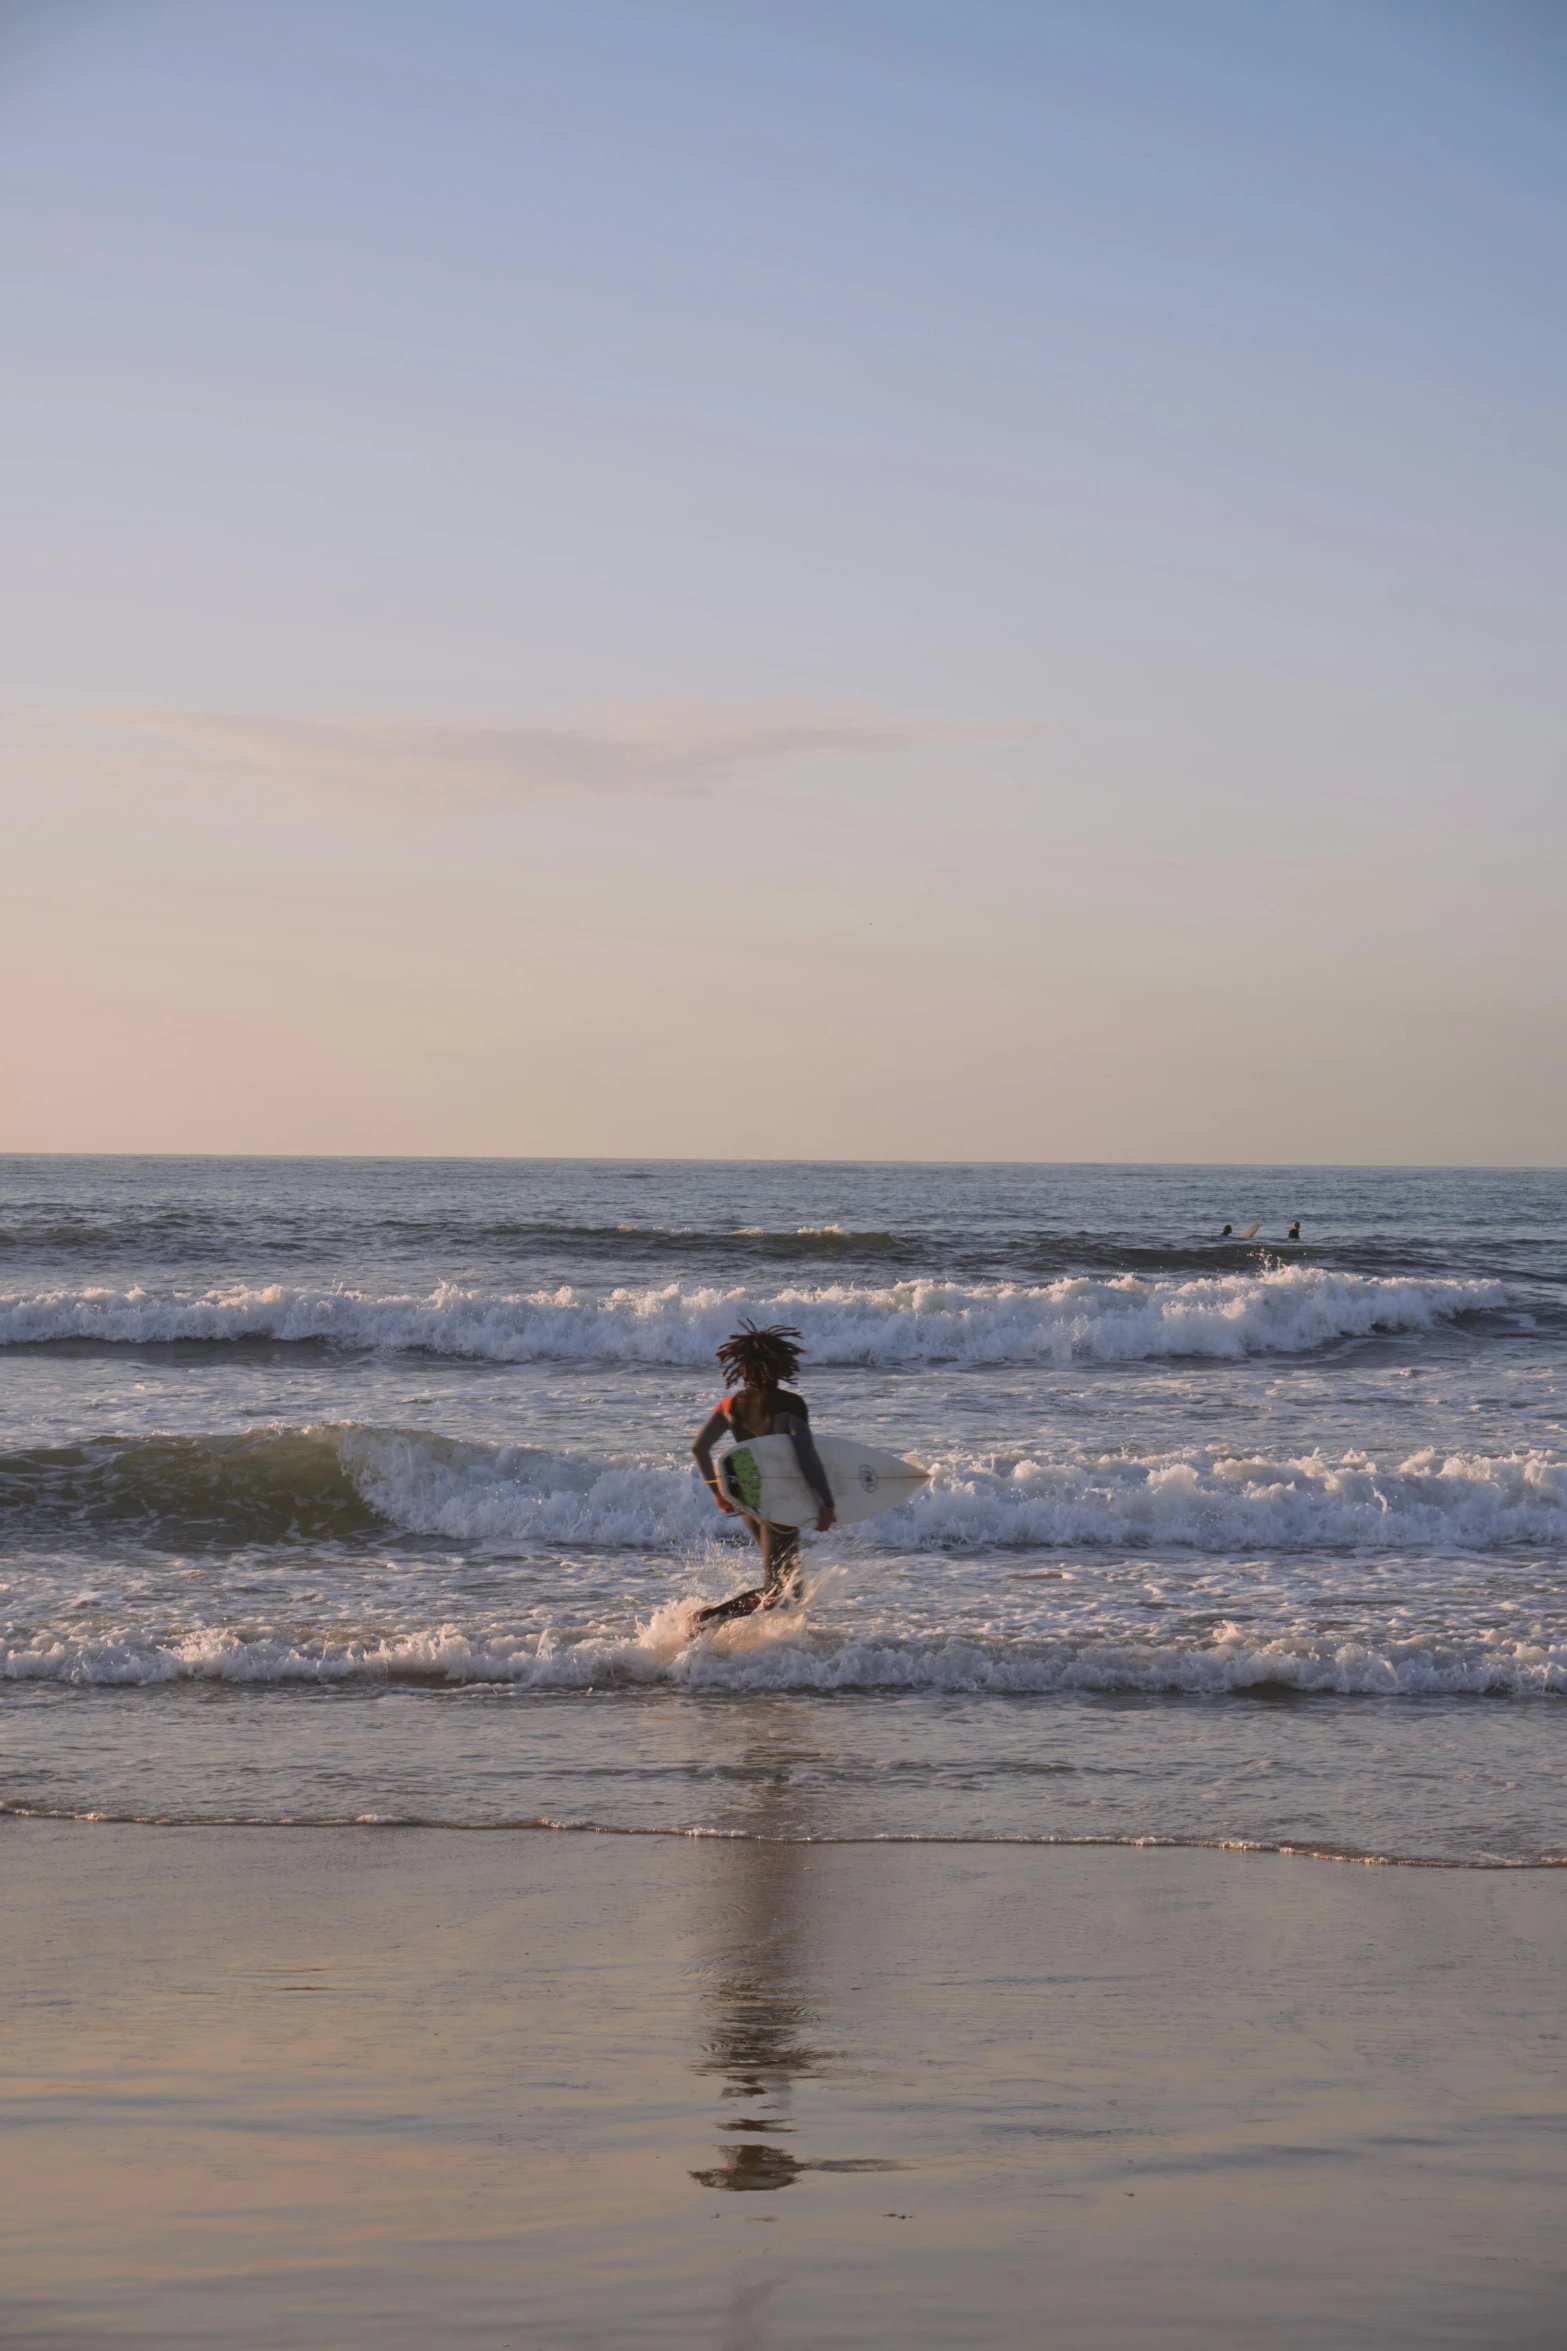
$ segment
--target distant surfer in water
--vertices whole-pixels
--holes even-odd
[[[737,1509],[724,1493],[714,1466],[713,1447],[727,1431],[740,1441],[770,1435],[790,1437],[804,1478],[821,1503],[815,1528],[824,1533],[836,1522],[830,1487],[810,1433],[807,1404],[783,1385],[798,1374],[801,1332],[789,1326],[757,1327],[749,1317],[716,1351],[717,1359],[737,1389],[722,1399],[693,1441],[692,1452],[721,1512],[742,1516],[761,1549],[764,1577],[762,1585],[695,1613],[693,1627],[707,1627],[777,1605],[786,1596],[800,1565],[800,1528],[774,1524]]]

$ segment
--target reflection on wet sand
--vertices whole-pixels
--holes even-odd
[[[762,1736],[749,1735],[744,1751],[749,1797],[732,1871],[726,1873],[727,1906],[713,1925],[715,1947],[709,2001],[712,2025],[695,2070],[724,2077],[723,2100],[744,2102],[744,2114],[718,2123],[726,2138],[740,2142],[719,2145],[717,2162],[690,2175],[702,2187],[733,2192],[768,2192],[792,2186],[805,2172],[868,2172],[903,2168],[882,2158],[812,2159],[777,2143],[797,2132],[792,2112],[795,2081],[828,2072],[843,2056],[815,2037],[821,2019],[810,1993],[811,1901],[811,1796],[793,1785],[792,1762],[820,1760],[803,1754],[795,1734],[797,1709],[784,1704],[770,1720]]]

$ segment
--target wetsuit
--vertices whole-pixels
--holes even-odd
[[[775,1390],[773,1413],[765,1430],[752,1430],[736,1418],[737,1395],[722,1398],[699,1435],[695,1448],[708,1450],[726,1430],[742,1443],[762,1434],[790,1436],[802,1474],[825,1510],[834,1509],[830,1486],[810,1432],[808,1407],[798,1394]],[[741,1512],[762,1545],[764,1584],[698,1613],[693,1622],[706,1626],[779,1604],[797,1573],[800,1560],[800,1529],[759,1520],[751,1513]]]

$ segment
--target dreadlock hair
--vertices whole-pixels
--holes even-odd
[[[737,1331],[714,1352],[726,1375],[742,1387],[769,1391],[795,1379],[802,1349],[800,1330],[788,1325],[759,1327],[747,1316]]]

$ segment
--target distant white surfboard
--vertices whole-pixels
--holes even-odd
[[[786,1434],[750,1439],[719,1458],[715,1465],[724,1494],[742,1508],[777,1525],[813,1526],[819,1512],[819,1501],[802,1474],[792,1441]],[[821,1434],[814,1439],[833,1497],[838,1522],[847,1525],[868,1519],[905,1501],[926,1483],[931,1473],[916,1463],[851,1439]]]

